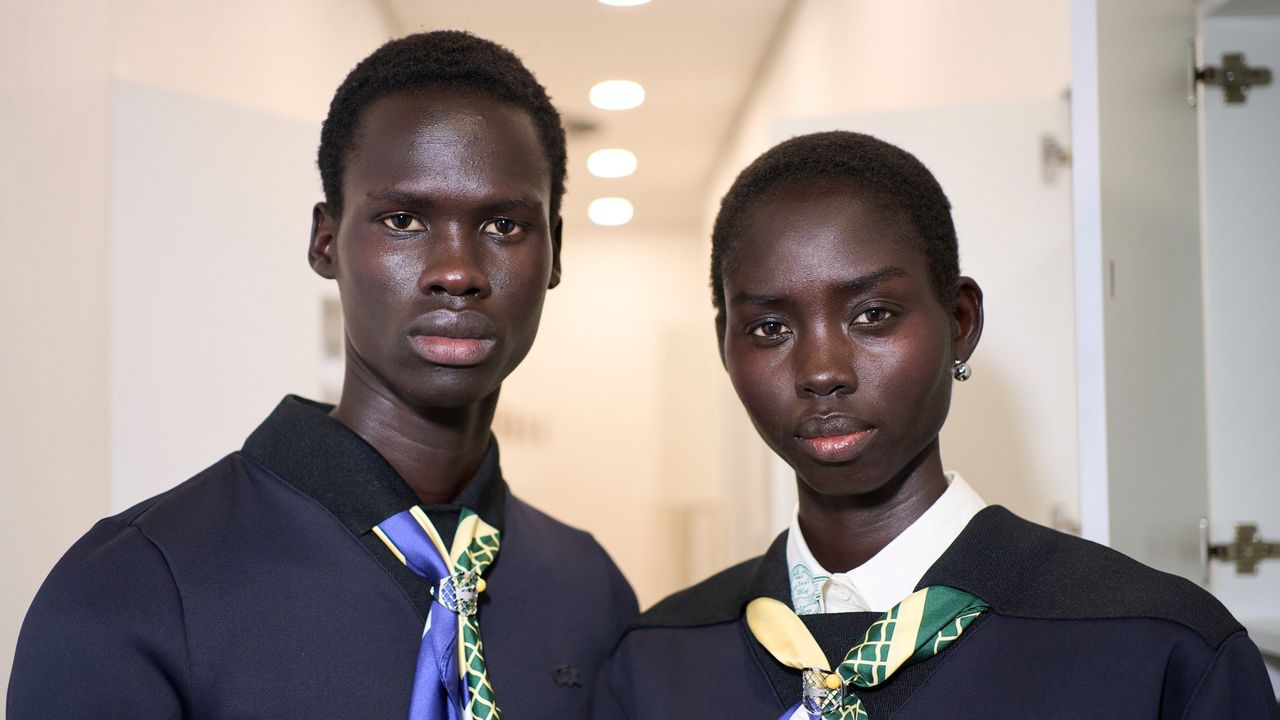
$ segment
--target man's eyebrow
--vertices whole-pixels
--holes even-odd
[[[439,204],[428,195],[393,189],[369,191],[366,196],[371,201],[407,207],[432,207]],[[480,203],[476,210],[483,214],[500,214],[518,210],[526,210],[541,211],[544,202],[535,197],[517,196]]]
[[[848,294],[853,294],[864,292],[877,286],[888,279],[908,276],[907,271],[897,266],[889,266],[868,274],[851,279],[840,283],[839,287],[842,292]],[[756,294],[743,292],[734,295],[729,303],[737,305],[746,305],[767,306],[781,303],[786,299],[783,295]]]
[[[366,194],[367,199],[377,202],[382,202],[394,205],[411,206],[430,206],[434,204],[428,196],[415,193],[392,189],[373,190]]]
[[[515,197],[510,199],[499,200],[484,204],[480,206],[481,213],[490,214],[500,214],[517,210],[524,210],[541,211],[543,204],[540,199],[527,197]]]

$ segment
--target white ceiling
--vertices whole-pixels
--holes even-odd
[[[611,7],[592,0],[382,0],[400,33],[449,28],[464,29],[505,45],[519,55],[545,86],[569,127],[568,191],[563,209],[567,238],[584,233],[697,233],[703,228],[710,174],[759,65],[791,0],[656,0],[639,7]],[[605,79],[628,79],[642,83],[648,96],[642,107],[626,111],[601,111],[588,104],[588,88]],[[587,173],[586,158],[591,151],[608,147],[628,148],[639,157],[638,171],[626,179],[600,179]],[[624,196],[636,206],[635,220],[622,228],[596,228],[585,216],[589,200],[603,196]],[[595,130],[573,130],[581,124],[595,125]]]

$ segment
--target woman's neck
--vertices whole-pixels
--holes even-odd
[[[938,442],[935,438],[899,475],[871,493],[847,496],[826,496],[818,494],[802,480],[798,479],[799,499],[799,524],[806,543],[816,560],[829,572],[845,572],[861,565],[877,554],[928,510],[948,487],[942,467]]]

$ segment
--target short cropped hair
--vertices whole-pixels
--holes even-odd
[[[853,192],[862,193],[902,213],[917,232],[913,243],[927,260],[930,283],[938,299],[945,304],[953,300],[959,272],[958,245],[949,201],[933,174],[915,157],[899,147],[865,134],[845,131],[829,131],[794,137],[765,152],[740,173],[721,202],[712,232],[711,285],[718,326],[723,329],[725,314],[724,271],[734,259],[734,249],[751,206],[772,191],[812,180],[847,183]]]
[[[318,162],[326,202],[335,215],[341,215],[343,206],[342,181],[361,116],[370,105],[387,95],[433,88],[446,88],[478,93],[526,111],[533,121],[543,148],[551,175],[550,219],[554,224],[565,189],[566,165],[566,139],[560,116],[543,87],[514,53],[504,47],[466,32],[446,30],[414,34],[387,42],[359,63],[349,74],[335,93],[321,131]]]

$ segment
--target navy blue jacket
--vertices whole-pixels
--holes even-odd
[[[1110,549],[1029,523],[996,506],[980,511],[918,586],[945,585],[966,590],[993,607],[940,655],[905,668],[880,687],[859,692],[872,720],[979,718],[986,720],[1263,720],[1280,716],[1260,654],[1245,632],[1215,598],[1186,580],[1150,569]],[[783,534],[763,556],[736,566],[667,599],[643,615],[618,645],[596,687],[595,720],[776,719],[800,698],[799,673],[781,665],[754,640],[743,621],[744,605],[755,597],[769,596],[790,604]],[[879,615],[873,612],[802,616],[833,667]]]
[[[374,449],[327,416],[324,407],[289,397],[245,446],[179,487],[96,524],[58,563],[37,595],[21,631],[7,699],[8,720],[90,719],[169,720],[263,719],[338,720],[406,718],[425,611],[426,584],[366,537],[371,526],[417,500]],[[592,677],[619,635],[636,614],[635,595],[607,555],[588,534],[563,525],[510,495],[497,469],[496,446],[490,452],[479,514],[502,529],[500,554],[490,570],[478,617],[494,691],[506,720],[574,718],[589,701]],[[428,513],[456,516],[456,508],[435,508]]]

